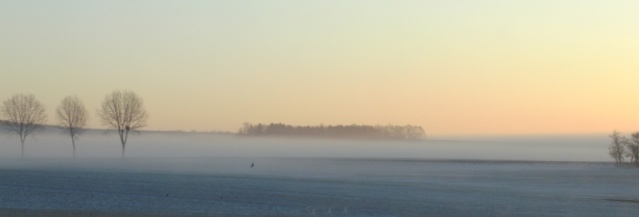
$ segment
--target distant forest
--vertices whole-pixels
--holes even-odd
[[[280,136],[303,137],[332,138],[361,139],[399,140],[418,140],[425,139],[426,135],[422,127],[409,125],[404,126],[390,125],[377,125],[373,126],[367,125],[344,125],[294,126],[280,123],[262,124],[256,124],[244,123],[242,127],[238,130],[238,135],[243,136]]]

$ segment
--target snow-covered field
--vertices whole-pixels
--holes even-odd
[[[639,173],[636,169],[616,168],[609,164],[597,163],[557,163],[466,161],[440,161],[361,159],[278,158],[169,158],[163,159],[138,159],[60,160],[2,161],[3,164],[12,164],[12,168],[0,168],[0,211],[7,208],[32,210],[93,211],[117,215],[143,213],[150,214],[254,216],[309,216],[313,215],[356,216],[635,216],[639,211]],[[254,161],[255,168],[248,167]]]
[[[65,146],[63,137],[42,135],[27,148],[26,159],[19,159],[12,140],[5,137],[1,139],[0,170],[0,216],[190,216],[455,216],[635,216],[639,211],[639,169],[619,168],[610,163],[595,162],[606,161],[606,139],[550,137],[538,138],[484,138],[480,140],[445,140],[422,143],[364,142],[342,142],[295,140],[263,140],[201,135],[197,136],[172,136],[146,135],[130,142],[126,159],[119,159],[119,144],[106,142],[110,137],[100,135],[82,139],[76,160],[69,158],[70,147]]]

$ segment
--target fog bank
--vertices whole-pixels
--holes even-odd
[[[181,158],[204,157],[292,157],[347,158],[392,158],[437,159],[510,160],[538,161],[610,161],[607,152],[608,138],[604,135],[554,136],[454,137],[430,138],[424,141],[386,141],[352,140],[263,138],[243,138],[232,135],[199,133],[174,133],[142,132],[144,133],[131,135],[126,147],[126,158]],[[72,147],[68,136],[50,130],[28,138],[25,145],[25,159],[41,158],[72,158]],[[77,158],[120,158],[121,148],[117,135],[92,132],[81,136],[77,142]],[[10,134],[0,134],[0,158],[20,158],[20,145],[18,137]]]

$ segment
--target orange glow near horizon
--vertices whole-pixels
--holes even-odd
[[[457,3],[449,1],[401,1],[397,2],[341,1],[304,2],[276,1],[241,1],[188,3],[169,1],[139,2],[77,2],[73,4],[44,1],[0,1],[0,101],[18,93],[32,93],[47,106],[50,123],[55,123],[54,110],[66,95],[77,95],[84,100],[91,113],[90,127],[100,127],[95,111],[106,94],[116,89],[131,89],[143,97],[150,116],[148,130],[236,131],[243,122],[260,123],[280,122],[294,125],[365,124],[421,125],[428,135],[507,134],[565,134],[606,133],[616,129],[626,132],[639,130],[639,56],[638,1],[603,1],[490,1]]]

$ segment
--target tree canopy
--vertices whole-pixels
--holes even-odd
[[[368,139],[380,139],[403,140],[415,140],[424,139],[426,136],[422,127],[409,125],[402,126],[392,125],[377,125],[373,126],[367,125],[342,125],[296,126],[279,123],[261,124],[254,124],[246,123],[238,130],[238,135],[249,136],[288,136],[307,137],[330,138]]]

